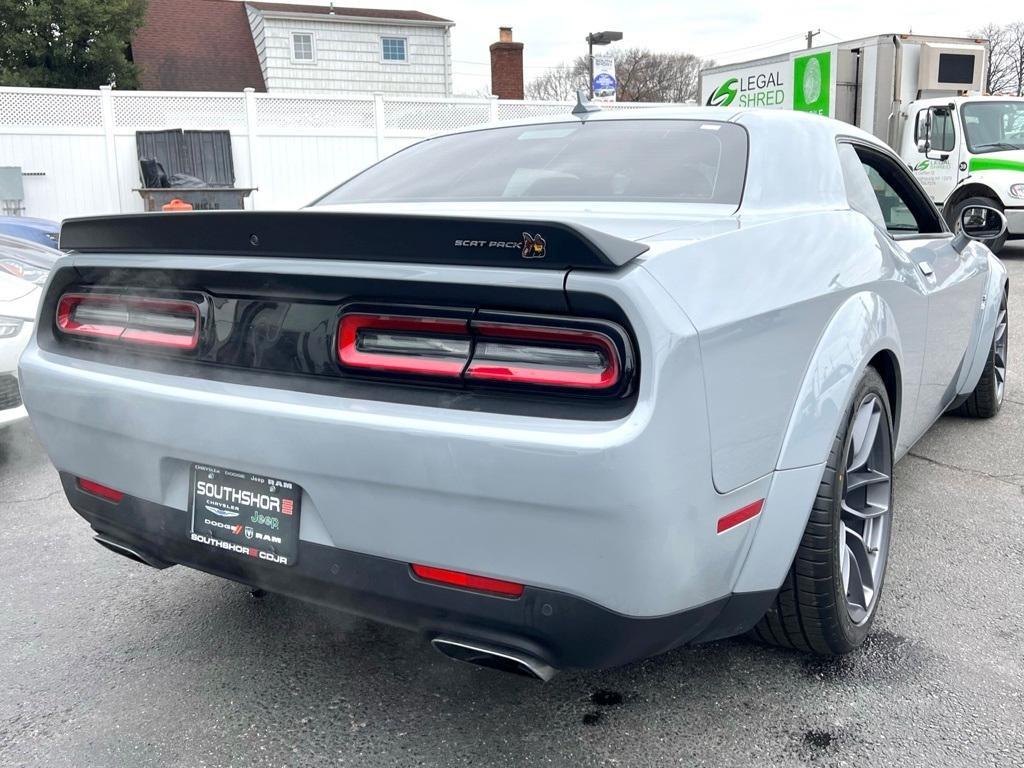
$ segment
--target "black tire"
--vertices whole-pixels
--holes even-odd
[[[1008,328],[1007,297],[1005,293],[1001,297],[999,316],[1006,319],[1002,332],[1002,344],[1000,344],[1000,324],[998,320],[993,340],[988,352],[988,358],[978,383],[967,399],[950,412],[956,415],[978,418],[992,418],[1000,411],[1005,390],[1006,364],[1006,353],[1008,341]]]
[[[998,199],[980,196],[972,196],[960,201],[950,209],[947,221],[950,228],[954,233],[959,232],[962,211],[967,207],[981,205],[991,207],[1003,212],[1005,208]],[[1002,236],[993,240],[983,241],[993,253],[998,254],[1006,243],[1008,233],[1004,232]]]
[[[839,543],[844,469],[848,464],[851,428],[857,405],[872,394],[878,395],[884,417],[884,428],[888,430],[888,453],[890,476],[892,463],[892,423],[891,408],[883,381],[874,368],[868,368],[857,388],[838,433],[833,440],[824,472],[796,557],[772,606],[752,631],[755,638],[772,645],[829,656],[845,654],[859,647],[867,637],[877,612],[884,576],[891,532],[891,517],[885,524],[880,577],[876,581],[875,598],[865,619],[855,623],[849,612],[841,568],[843,552]],[[889,510],[892,504],[891,481],[889,487]]]

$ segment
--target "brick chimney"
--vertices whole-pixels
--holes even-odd
[[[522,100],[524,96],[523,53],[524,44],[512,41],[512,27],[499,27],[499,41],[490,45],[491,67],[491,92],[501,99],[513,99]]]

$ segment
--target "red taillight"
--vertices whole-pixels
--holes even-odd
[[[341,317],[338,336],[338,360],[346,367],[380,372],[414,374],[517,385],[600,391],[611,390],[623,381],[623,371],[619,349],[609,335],[589,328],[559,327],[555,318],[545,318],[549,324],[469,320],[383,314],[353,313]]]
[[[195,348],[198,344],[200,324],[199,306],[194,302],[164,299],[132,297],[109,294],[64,294],[58,304],[56,321],[58,329],[65,334],[187,350]]]
[[[424,317],[359,314],[349,314],[341,318],[338,337],[338,352],[341,363],[349,367],[390,372],[455,377],[460,376],[469,358],[470,345],[466,320]]]
[[[759,515],[763,506],[764,500],[761,499],[723,516],[718,520],[717,527],[717,533],[722,533],[738,525]]]
[[[416,576],[426,581],[482,592],[509,597],[519,597],[523,594],[524,586],[516,583],[449,570],[422,565],[412,564],[411,569]]]
[[[121,501],[124,497],[123,493],[114,489],[83,478],[77,478],[77,484],[79,489],[85,492],[112,502],[117,503]]]

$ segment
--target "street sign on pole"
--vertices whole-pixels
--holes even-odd
[[[617,82],[615,75],[615,66],[613,54],[606,54],[595,54],[592,58],[592,88],[594,101],[614,102],[616,100]]]

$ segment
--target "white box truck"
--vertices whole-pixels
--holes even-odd
[[[905,161],[943,211],[952,229],[958,226],[961,210],[968,205],[987,204],[1005,212],[1009,238],[1024,238],[1024,97],[982,96],[986,59],[985,40],[901,34],[868,37],[781,55],[705,69],[701,74],[701,103],[711,106],[763,107],[807,111],[849,122],[887,142]],[[1002,247],[1005,237],[991,245],[995,251]]]

